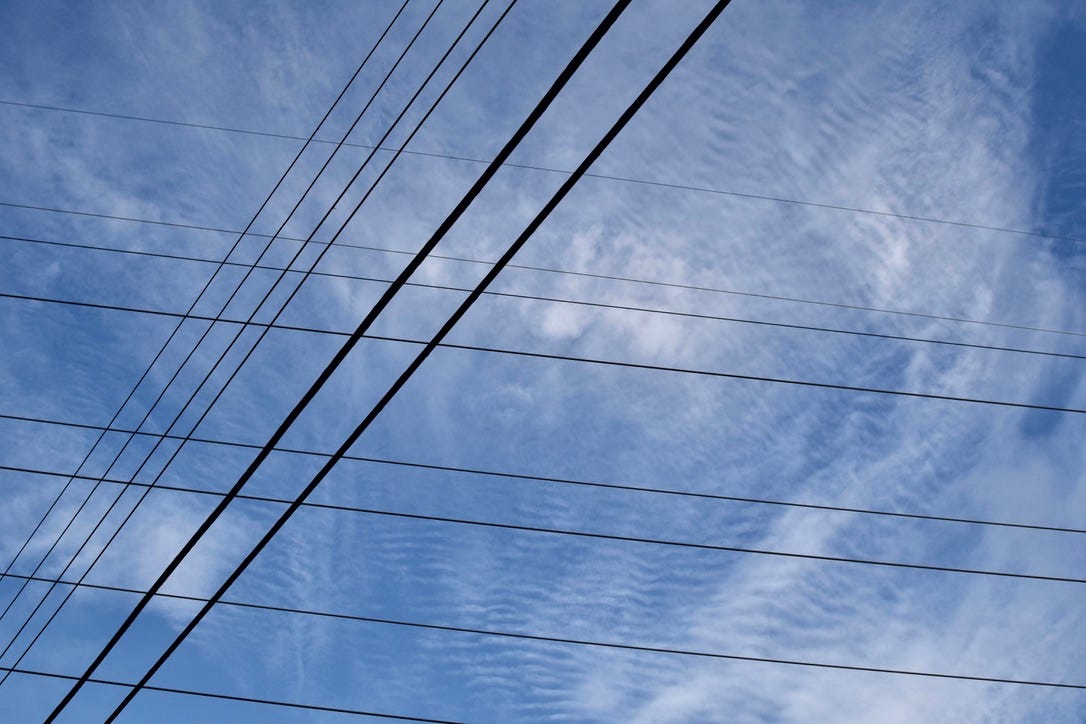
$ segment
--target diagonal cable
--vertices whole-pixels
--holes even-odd
[[[718,0],[700,22],[555,193],[432,338],[295,499],[283,512],[226,579],[216,592],[190,621],[116,708],[107,721],[113,722],[204,617],[298,509],[301,505],[397,394],[509,262],[526,243],[669,75],[728,5],[731,0]],[[366,330],[365,321],[350,339],[357,340]],[[66,702],[62,702],[55,710],[50,720],[63,709]],[[223,499],[223,508],[231,500],[229,492]],[[114,640],[122,636],[127,626],[123,625]],[[183,550],[175,560],[178,564],[187,551]],[[97,661],[101,661],[109,651],[104,649]],[[230,491],[236,496],[240,491],[239,485]],[[87,671],[92,675],[95,664]],[[349,350],[350,340],[344,348]],[[416,257],[420,265],[422,258]]]

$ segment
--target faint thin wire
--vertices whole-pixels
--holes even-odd
[[[597,173],[586,173],[585,177],[627,183],[781,203],[922,222],[1077,243],[1086,243],[1086,239],[1077,236],[947,219],[818,202],[768,195],[741,192],[724,189]],[[5,100],[0,100],[0,105],[134,121],[290,140],[303,140],[300,136],[207,124],[161,119],[148,117]],[[409,151],[411,155],[475,163],[488,163],[483,159],[432,152]],[[506,167],[568,175],[570,170],[529,164],[505,163]],[[375,147],[354,142],[347,145],[367,149]],[[334,143],[317,138],[316,143]]]
[[[386,75],[342,138],[342,142],[346,141],[371,105],[401,61],[425,28],[444,0],[439,0],[435,6],[398,59]],[[269,239],[257,260],[257,264],[270,249],[277,237],[287,225],[329,165],[341,146],[337,146],[336,150],[327,158],[275,234]],[[194,346],[154,401],[141,421],[137,429],[147,422],[182,370],[193,357],[217,322],[213,321],[205,330]],[[220,355],[214,366],[210,369],[171,422],[168,429],[172,430],[174,425],[182,418],[189,406],[196,398],[217,369],[218,365],[229,353],[247,327],[241,326],[228,346]],[[43,566],[98,489],[94,487],[78,507],[45,555],[34,568],[35,573]],[[119,502],[125,491],[122,490],[102,515],[99,520],[69,560],[64,569],[65,573],[72,564],[73,564],[97,531]],[[33,608],[29,616],[17,630],[13,638],[11,638],[0,653],[0,657],[4,656],[36,614],[52,592],[50,588]],[[216,320],[224,313],[248,279],[254,267],[248,266],[242,279],[237,284],[228,298],[222,305]],[[263,304],[273,292],[281,279],[285,276],[285,272],[278,277],[276,281],[267,291],[250,317],[250,321],[259,311]],[[133,476],[138,475],[158,450],[161,438],[145,456]],[[133,438],[129,438],[115,455],[105,474],[109,473],[121,458]],[[25,585],[17,590],[15,596],[0,615],[0,621],[4,618],[25,590]],[[314,235],[328,215],[326,214],[314,230]],[[0,678],[0,687],[6,682],[7,674]],[[376,49],[376,44],[370,52],[371,56]],[[299,249],[298,254],[304,249],[304,245]],[[104,547],[98,556],[106,551]]]
[[[346,455],[343,459],[351,461],[481,476],[501,477],[521,481],[602,489],[738,503],[789,507],[811,510],[890,517],[905,519],[1076,534],[1086,534],[1086,529],[1062,526],[946,516],[810,503],[701,492],[689,490],[554,477],[485,469],[460,467],[372,457]],[[90,427],[94,429],[112,429],[54,420],[4,415],[0,415],[0,419],[72,427]],[[66,476],[72,474],[29,467],[0,464],[0,470],[47,476]],[[259,445],[208,438],[191,438],[192,442],[249,449],[259,449]],[[331,454],[299,449],[276,447],[274,452],[327,458]],[[190,489],[161,483],[154,486],[162,489],[186,491]],[[124,484],[124,480],[107,478],[102,482]],[[148,487],[150,483],[130,481],[133,486]],[[76,479],[97,480],[94,476],[76,475]],[[156,433],[136,433],[155,437]],[[198,492],[203,489],[191,489]]]
[[[508,291],[487,291],[483,293],[489,296],[581,306],[604,309],[663,315],[684,318],[762,326],[785,329],[837,334],[915,343],[919,343],[1068,359],[1086,360],[1086,354],[1071,353],[902,335],[734,317],[661,308],[553,297]],[[1,235],[0,240],[36,243],[123,254],[128,254],[182,261],[211,263],[215,261],[198,257],[61,242]],[[393,283],[390,279],[325,271],[312,271],[313,276],[387,284]],[[46,297],[0,292],[0,298],[24,299],[82,306],[77,302]],[[470,288],[432,283],[408,282],[406,286],[456,292],[469,292]],[[290,273],[302,274],[302,270],[292,270],[286,267],[270,265],[255,265],[256,269],[279,271],[286,269]],[[94,304],[98,308],[128,311],[133,308]],[[187,318],[201,318],[186,314]],[[230,262],[241,267],[245,264]]]
[[[673,282],[644,279],[619,275],[598,273],[532,265],[510,264],[509,268],[552,274],[573,276],[686,290],[794,303],[941,321],[1081,337],[1086,337],[1086,331],[1080,331],[974,319],[956,316],[944,315],[834,302]],[[178,228],[216,233],[238,233],[234,230],[183,223],[156,221],[138,218],[0,201],[0,206],[45,212],[66,214]],[[339,242],[337,246],[381,253],[412,255],[410,251]],[[474,264],[489,265],[491,261],[450,255],[432,254],[431,258]],[[304,241],[300,238],[280,236],[280,240],[295,241]],[[314,240],[309,243],[320,244],[329,243]],[[249,236],[261,236],[251,232]]]
[[[314,139],[318,132],[365,66],[379,45],[411,0],[404,0],[402,5],[390,21],[382,34],[350,78],[312,132],[259,208],[242,231],[224,258],[219,262],[211,276],[190,306],[188,311],[192,312],[208,290],[229,257],[238,246],[281,185]],[[184,323],[183,318],[172,331],[125,398],[115,413],[110,424],[117,419],[168,347]],[[61,489],[0,575],[0,581],[10,571],[50,514],[68,489],[67,483]],[[85,465],[103,438],[99,437],[93,444],[77,468],[77,472]],[[0,618],[7,612],[6,608]]]

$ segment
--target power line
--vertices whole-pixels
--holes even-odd
[[[613,274],[598,273],[532,265],[510,263],[508,267],[522,270],[655,286],[693,291],[827,307],[932,320],[1081,337],[1086,337],[1086,331],[1068,330],[1030,325],[981,320],[957,316],[936,314],[810,299],[658,280],[652,280]],[[139,218],[0,201],[0,206],[45,212],[66,214],[218,233],[239,233],[228,229],[184,223],[157,221]],[[410,255],[414,253],[410,251],[339,242],[337,246],[384,253]],[[486,260],[433,253],[431,258],[475,264],[488,265],[494,263]],[[305,241],[297,237],[279,236],[279,240],[296,241]],[[248,236],[269,236],[250,232]],[[312,244],[328,244],[320,241],[311,240]]]
[[[830,383],[769,376],[755,375],[654,364],[484,346],[442,342],[435,346],[443,348],[529,358],[571,362],[622,368],[710,377],[863,393],[914,398],[1063,413],[1086,414],[1086,409],[1003,400]],[[177,314],[163,311],[58,300],[47,298],[0,293],[0,298],[12,298],[126,312],[145,313],[158,316],[173,316]],[[350,336],[348,332],[274,323],[244,322],[240,320],[220,319],[221,323],[243,325],[325,335]],[[365,333],[361,338],[398,343],[421,345],[426,343],[422,340]],[[202,317],[189,315],[195,320]]]
[[[400,62],[430,22],[437,10],[443,4],[444,0],[438,0],[437,4],[433,8],[395,63],[378,86],[346,132],[342,137],[342,141],[346,141],[385,85],[398,66]],[[270,248],[276,237],[284,229],[315,185],[318,179],[322,176],[341,146],[337,146],[336,151],[326,159],[303,193],[301,197],[291,210],[280,226],[275,235],[271,237],[258,258],[257,263],[261,260]],[[201,345],[215,324],[214,320],[204,331],[194,347],[190,351],[182,363],[150,406],[137,428],[142,426],[150,417],[173,383],[182,370],[193,357],[196,351]],[[222,353],[218,360],[193,392],[189,398],[173,420],[170,425],[170,430],[178,422],[187,410],[189,405],[197,396],[211,376],[216,370],[219,364],[225,357],[233,347],[234,343],[239,339],[245,328],[244,326],[240,327],[228,346]],[[77,509],[57,538],[41,560],[40,560],[35,568],[35,572],[41,568],[63,538],[71,526],[78,517],[95,492],[96,488],[91,490],[87,497]],[[74,562],[87,544],[95,534],[100,526],[105,520],[119,501],[125,490],[122,490],[107,509],[97,523],[78,548],[64,568],[65,573]],[[50,589],[32,610],[29,616],[22,625],[18,629],[15,635],[4,648],[0,653],[2,657],[15,642],[18,637],[25,628],[29,624],[40,608],[44,604],[46,599],[51,592]],[[243,278],[235,287],[226,301],[224,302],[216,316],[216,320],[223,314],[248,279],[254,269],[249,265]],[[250,317],[250,320],[254,317],[275,288],[280,280],[286,275],[284,271],[276,281],[276,283],[269,288]],[[158,449],[161,440],[159,440],[147,454],[133,475],[134,477],[142,471],[144,466],[153,456]],[[105,474],[109,474],[113,467],[121,458],[132,438],[129,438],[115,456]],[[0,619],[6,616],[25,589],[25,585],[16,592],[15,596],[0,615]],[[395,21],[395,17],[387,28],[381,39],[385,37]],[[375,44],[366,57],[367,61],[376,49],[378,44]],[[318,229],[331,212],[329,211],[321,220],[317,227]],[[244,236],[243,233],[237,241],[234,248],[238,245]],[[4,678],[0,678],[0,686],[6,681],[6,674]],[[220,264],[216,270],[216,274],[221,270],[223,265]],[[330,114],[334,106],[325,114],[325,119]],[[193,309],[199,301],[199,298],[193,302]],[[22,659],[21,655],[16,662],[16,666]],[[300,254],[305,245],[297,251]],[[347,91],[346,86],[340,97]],[[250,223],[255,223],[256,215]],[[209,280],[206,286],[210,286],[211,280]],[[354,180],[352,177],[349,187]],[[218,397],[211,402],[214,404]],[[136,508],[139,505],[139,501],[137,501]],[[170,463],[174,459],[171,456]],[[106,547],[107,549],[109,544],[107,541]],[[300,150],[298,157],[302,154]],[[314,229],[313,234],[318,230]],[[343,193],[347,193],[345,188]],[[129,513],[134,512],[135,508]],[[118,416],[121,410],[118,410]],[[354,79],[352,76],[352,83]],[[342,198],[343,194],[339,197]],[[105,548],[101,551],[104,552]]]
[[[557,536],[625,543],[633,543],[664,547],[804,560],[831,563],[853,564],[922,571],[1063,583],[1086,584],[1086,578],[1025,573],[973,568],[911,563],[854,557],[821,555],[737,546],[729,546],[688,541],[602,533],[581,530],[517,524],[388,510],[326,503],[312,503],[304,501],[298,506],[381,517],[441,523],[527,533],[537,533]],[[228,493],[184,486],[117,481],[106,482],[224,498]],[[267,503],[292,505],[291,499],[243,494],[238,494],[235,498]]]
[[[719,188],[667,182],[656,180],[586,172],[585,177],[602,180],[757,200],[913,221],[1076,243],[1086,243],[1086,239],[1077,236],[956,220],[796,199],[778,196],[743,192]],[[0,105],[158,124],[289,140],[303,140],[302,136],[209,124],[162,119],[149,117],[5,100],[0,100]],[[410,155],[482,164],[489,163],[485,159],[432,152],[408,151]],[[568,175],[570,170],[529,164],[505,163],[505,167]],[[394,150],[389,148],[349,142],[349,146],[365,149]],[[315,139],[316,143],[335,143],[329,140]]]
[[[548,636],[519,632],[456,626],[384,618],[222,599],[218,603],[226,606],[263,611],[418,629],[540,642],[647,653],[732,660],[750,663],[761,663],[928,678],[1080,690],[1086,690],[1086,684],[1074,684],[1035,680],[931,672],[912,669],[900,669],[739,655],[699,650],[659,647],[615,642]],[[141,590],[101,584],[92,584],[61,581],[69,585],[123,593],[142,594]],[[203,598],[181,594],[159,593],[155,596],[172,599],[196,602],[207,602]],[[144,685],[149,689],[156,689],[152,686]]]
[[[810,510],[879,516],[916,520],[1077,534],[1086,534],[1086,529],[1070,527],[984,519],[956,517],[834,505],[720,494],[680,489],[528,474],[459,466],[453,466],[362,456],[344,455],[343,460],[479,476],[501,477],[521,481],[652,494],[714,501],[787,507]],[[0,418],[42,424],[130,432],[124,429],[100,427],[60,421],[0,414]],[[0,470],[40,475],[68,477],[73,474],[35,468],[0,464]],[[258,450],[260,445],[215,439],[192,437],[191,442]],[[132,486],[148,487],[149,483],[74,474],[75,479],[98,480],[107,483],[123,484],[128,481]],[[277,447],[274,452],[328,458],[330,454],[311,450]],[[165,489],[188,490],[158,482],[154,487]],[[157,436],[157,433],[137,432],[138,436]],[[164,436],[170,439],[182,439],[181,436]]]
[[[184,641],[211,609],[300,507],[391,401],[515,255],[526,243],[582,177],[659,87],[728,5],[731,0],[718,0],[694,29],[585,157],[575,170],[549,199],[472,291],[447,319],[440,328],[305,487],[285,509],[210,598],[193,617],[115,709],[107,721],[112,722]],[[410,273],[421,264],[427,250],[423,249],[405,272]],[[245,479],[244,474],[238,484],[221,502],[228,503],[230,494],[237,494]],[[352,337],[355,341],[366,331],[367,323],[363,322]],[[173,562],[179,564],[188,551],[183,550]],[[186,546],[190,550],[200,536],[194,536]],[[155,583],[160,587],[164,580],[160,579]],[[395,293],[395,285],[388,291]],[[402,276],[397,282],[407,281]],[[102,653],[108,653],[108,644]],[[146,595],[141,601],[150,600]],[[328,373],[335,367],[330,365]],[[343,348],[349,348],[350,341]]]
[[[232,494],[236,495],[339,365],[347,356],[403,284],[463,214],[508,157],[526,136],[590,53],[629,4],[629,0],[618,0],[560,74],[525,120],[448,216],[365,317],[354,334],[345,343],[283,421],[232,489]],[[124,634],[150,600],[150,596],[144,596],[78,680],[53,710],[47,721],[52,722],[72,699]],[[181,561],[221,514],[232,498],[228,493],[169,564],[152,586],[151,591],[160,589]],[[117,708],[119,712],[140,688],[138,684]],[[362,205],[360,201],[337,234],[338,235]],[[318,256],[310,270],[321,260]]]
[[[598,302],[514,292],[488,290],[483,293],[489,296],[581,306],[603,309],[655,314],[684,318],[845,335],[899,341],[1060,358],[1086,360],[1086,355],[1024,348],[863,331],[821,326],[770,321],[624,304]],[[205,263],[217,263],[207,258],[138,250],[132,250],[14,236],[0,235],[1,240],[70,247],[106,252]],[[313,271],[312,276],[388,284],[393,282],[389,279],[329,271]],[[469,292],[471,288],[432,283],[408,282],[405,286],[459,292]],[[294,270],[281,266],[256,264],[252,268],[274,271],[287,269],[288,273],[301,274],[302,270]],[[29,295],[5,294],[0,292],[0,297],[24,298]],[[231,265],[250,266],[239,262],[226,262]],[[38,302],[46,298],[34,297]],[[99,305],[106,309],[110,305]]]
[[[459,724],[459,722],[442,719],[435,719],[324,705],[310,704],[247,696],[234,695],[173,687],[147,685],[143,687],[152,691],[220,700],[267,705],[302,710],[355,715],[402,721],[421,722],[436,724]],[[76,676],[15,667],[0,666],[0,671],[30,676],[73,681],[78,680]],[[135,684],[110,679],[92,678],[87,683],[120,687],[131,687]]]
[[[303,146],[299,150],[251,219],[240,233],[226,256],[227,259],[239,245],[312,142],[316,135],[357,78],[410,1],[405,0],[381,34],[318,123]],[[113,424],[128,404],[180,330],[185,320],[181,318],[176,325],[115,412],[109,424]],[[61,489],[18,549],[15,555],[0,575],[0,580],[9,572],[69,488],[67,483]],[[187,310],[191,314],[210,288],[225,264],[225,259],[216,265],[216,268]],[[82,469],[101,442],[103,436],[98,436],[78,466],[76,472]],[[63,530],[34,571],[39,569],[68,530],[68,525]],[[5,616],[23,591],[21,587],[12,600],[0,615]],[[189,358],[187,357],[166,386],[168,388]],[[197,348],[211,328],[209,327],[196,345]],[[83,508],[82,504],[73,516],[72,522]],[[84,504],[91,499],[89,495]],[[123,448],[118,455],[123,453]]]

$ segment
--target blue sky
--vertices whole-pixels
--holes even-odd
[[[1073,3],[761,3],[736,1],[593,168],[597,174],[1086,238],[1083,196],[1086,18]],[[1083,586],[608,542],[304,508],[228,594],[234,600],[429,623],[762,657],[1084,684]],[[438,350],[353,450],[366,457],[833,505],[1078,527],[1086,510],[1082,416],[448,350]],[[493,288],[518,293],[1086,355],[1086,289],[1080,242],[590,177],[583,180],[516,258],[518,264],[709,287],[745,294],[711,292],[508,268]],[[1083,692],[712,660],[440,633],[219,606],[154,679],[154,684],[426,717],[474,721],[1082,721]],[[369,3],[3,3],[1,100],[307,136],[400,4]],[[1086,572],[1082,535],[717,502],[343,461],[313,500],[381,510],[793,552],[1076,577]],[[892,341],[500,297],[483,297],[450,337],[454,343],[1082,409],[1082,360]],[[301,145],[298,141],[1,105],[0,201],[227,229],[242,229]],[[177,323],[171,318],[1,299],[0,414],[104,425]],[[607,9],[607,4],[520,1],[408,148],[476,160],[492,158]],[[637,0],[513,157],[516,163],[571,170],[710,6]],[[212,271],[212,265],[1,240],[0,292],[184,312]],[[341,343],[337,337],[272,330],[196,431],[201,438],[262,444]],[[415,251],[483,168],[472,161],[403,155],[340,238],[354,245]],[[146,588],[215,502],[204,496],[155,490],[87,576],[89,583]],[[286,437],[290,448],[331,452],[410,359],[410,345],[364,341]],[[20,209],[0,206],[0,234],[219,259],[234,240],[229,234]],[[506,167],[438,249],[444,255],[494,260],[565,178],[559,173]],[[135,602],[130,594],[79,590],[20,665],[78,674]],[[447,0],[349,140],[362,145],[378,139],[477,6]],[[168,584],[172,593],[209,595],[270,521],[274,507],[249,501],[235,504]],[[0,419],[0,464],[72,472],[94,441],[94,431]],[[373,282],[311,276],[280,319],[286,324],[350,330],[384,289]],[[126,713],[129,721],[337,721],[349,718],[143,691]],[[65,479],[0,471],[0,557],[6,565]],[[177,600],[155,603],[99,672],[105,679],[136,679],[194,611]],[[319,137],[338,140],[434,4],[413,0]],[[197,442],[183,447],[161,482],[222,491],[244,470],[252,451]],[[432,334],[462,294],[407,287],[373,331],[416,340]],[[162,433],[235,331],[216,326],[144,427]],[[284,233],[305,238],[367,153],[342,148]],[[64,691],[62,682],[17,675],[0,686],[0,719],[40,719]],[[188,321],[118,422],[135,427],[206,326]],[[250,485],[253,495],[292,496],[320,466],[320,458],[275,453]],[[329,250],[320,270],[391,279],[408,257],[347,247]],[[253,227],[273,233],[333,147],[311,149]],[[13,570],[31,572],[93,483],[79,480]],[[41,571],[57,577],[118,488],[99,491]],[[481,265],[433,259],[419,271],[419,281],[465,287],[482,277]],[[67,720],[97,720],[120,698],[118,689],[87,686]],[[767,299],[752,293],[1029,327],[1033,330]],[[35,582],[0,624],[4,644],[47,587]],[[245,319],[274,276],[260,270],[227,313]],[[196,310],[214,316],[243,272],[225,271]],[[486,8],[450,61],[457,67],[506,4]],[[154,442],[137,437],[109,476],[131,478]],[[124,438],[110,434],[84,470],[103,475]],[[186,434],[224,380],[220,373],[174,429]],[[69,570],[80,577],[105,539],[100,533]],[[162,470],[171,442],[135,478],[148,483]],[[251,263],[265,240],[249,237],[232,259]],[[423,111],[413,108],[389,144],[400,144]],[[297,245],[281,239],[267,258],[284,264]],[[111,532],[136,498],[133,491],[103,525]],[[379,153],[359,183],[370,183],[391,154]],[[22,583],[0,580],[4,606]]]

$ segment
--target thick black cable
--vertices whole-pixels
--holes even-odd
[[[439,0],[398,58],[396,62],[387,73],[382,81],[342,137],[341,143],[324,162],[303,193],[301,197],[293,207],[276,232],[268,241],[257,260],[257,264],[270,249],[277,237],[285,228],[329,165],[336,154],[364,116],[404,57],[427,26],[439,7],[443,4],[444,0]],[[205,330],[168,382],[150,406],[137,428],[138,429],[149,420],[154,411],[182,370],[194,356],[215,325],[215,320]],[[237,331],[234,337],[213,366],[207,373],[174,418],[169,427],[172,431],[173,426],[179,421],[210,379],[222,361],[229,353],[246,328],[243,324]],[[77,509],[46,554],[38,563],[34,570],[38,571],[42,567],[93,496],[98,488],[93,488]],[[65,566],[64,571],[66,572],[105,521],[126,491],[122,489],[81,544]],[[21,633],[41,608],[52,591],[51,588],[32,610],[29,616],[18,629],[15,635],[0,652],[0,656],[5,655]],[[222,305],[216,317],[216,321],[225,313],[230,304],[249,278],[253,271],[253,266],[248,266],[242,279],[237,284],[227,299]],[[271,287],[265,292],[264,296],[251,315],[249,322],[258,313],[263,304],[271,295],[286,273],[282,272]],[[157,451],[161,440],[159,440],[146,455],[132,477],[139,475],[143,468],[152,458]],[[121,458],[133,438],[129,438],[115,455],[105,474],[109,473]],[[25,587],[19,589],[12,600],[0,615],[0,620],[7,614],[23,592]],[[311,235],[315,234],[323,222],[330,215],[331,209],[321,220]],[[0,678],[0,686],[6,681],[6,676]],[[298,250],[295,258],[300,255],[305,245]],[[141,501],[137,501],[136,506],[129,512],[130,516]],[[367,58],[376,50],[377,44],[371,50]],[[217,395],[211,404],[219,399]],[[99,556],[106,551],[104,547]],[[23,659],[21,655],[16,664]],[[353,177],[348,187],[354,182]],[[167,463],[172,462],[172,456]],[[392,23],[387,27],[391,28]],[[382,39],[386,36],[382,35]]]
[[[693,291],[827,307],[932,320],[1080,337],[1086,337],[1086,331],[1080,331],[974,319],[962,317],[809,299],[658,280],[652,280],[626,276],[511,263],[507,267],[537,272],[656,286]],[[4,206],[44,212],[59,213],[217,233],[238,233],[234,230],[184,223],[155,221],[133,217],[110,215],[60,208],[38,206],[0,201],[0,206]],[[382,253],[409,255],[415,253],[410,251],[339,242],[338,246]],[[491,265],[492,261],[434,253],[431,258],[483,265]],[[280,240],[295,241],[304,241],[297,237],[280,236]],[[314,240],[309,243],[320,244],[329,243]],[[248,236],[262,236],[251,232]]]
[[[208,601],[190,621],[116,708],[107,721],[112,722],[153,676],[230,587],[299,508],[316,488],[420,367],[515,255],[568,194],[580,179],[670,74],[731,1],[718,0],[701,21],[582,161],[487,273],[353,431],[236,567]],[[361,326],[352,340],[365,331]]]
[[[412,140],[484,45],[518,1],[512,0],[448,83],[416,125],[402,145],[405,148]],[[417,90],[385,132],[382,142],[390,135],[435,75],[488,4],[490,0],[484,0],[431,71],[423,81]],[[266,326],[240,362],[190,430],[189,437],[195,431],[260,343],[271,327]],[[89,574],[124,527],[135,513],[149,492],[148,487],[129,510],[119,525],[82,575],[81,580]],[[333,243],[352,220],[391,167],[400,156],[396,154],[377,177],[332,238]],[[310,268],[282,304],[272,320],[273,324],[290,303],[309,275],[330,248],[330,242],[311,264]],[[437,10],[443,4],[440,0],[388,73],[382,83],[374,94],[375,98],[408,51],[421,34]],[[310,238],[315,234],[361,173],[376,152],[369,154],[333,204],[311,233]],[[70,596],[71,591],[49,617],[16,662],[17,666],[56,617]],[[187,440],[187,436],[182,438],[181,445],[174,451],[156,476],[152,484],[158,481],[179,453]],[[247,321],[246,325],[252,321],[256,314],[270,295],[272,290],[286,275],[285,269],[279,276],[273,286],[265,295]],[[110,507],[101,517],[99,525],[105,520],[127,489],[123,488]],[[199,391],[199,387],[189,399],[185,406],[170,425],[170,430],[187,408]],[[218,359],[208,376],[208,378],[225,358],[229,347]],[[301,254],[305,247],[304,244],[287,265],[288,269]],[[97,529],[97,524],[80,547],[80,551],[89,541]],[[29,618],[16,633],[12,644],[30,622]],[[39,610],[45,599],[43,598],[32,613],[31,618]],[[231,341],[231,344],[238,339],[245,325]],[[151,450],[144,462],[148,460],[155,450]],[[133,478],[140,473],[138,469]],[[75,556],[71,559],[74,563]]]
[[[508,157],[528,133],[590,53],[629,4],[629,0],[618,0],[581,48],[577,52],[530,114],[463,198],[403,271],[395,284],[390,286],[362,322],[354,335],[348,339],[326,368],[287,416],[232,489],[232,494],[236,495],[349,353],[399,289],[470,205]],[[149,594],[141,600],[82,675],[49,716],[47,722],[53,722],[109,653],[152,598]],[[181,561],[221,514],[231,500],[229,493],[212,512],[153,584],[151,591],[160,589]],[[365,200],[364,196],[339,231],[345,228]],[[321,260],[319,256],[310,270]]]
[[[550,636],[518,632],[409,621],[367,616],[223,599],[217,603],[227,606],[262,611],[426,630],[548,643],[659,654],[732,660],[753,663],[763,663],[917,677],[1080,690],[1086,690],[1086,684],[1074,684],[1035,680],[930,672],[912,669],[899,669],[739,655],[688,649],[668,648],[624,643]],[[143,594],[142,590],[99,584],[61,582],[70,585],[122,593]],[[181,594],[171,594],[158,592],[157,597],[195,602],[206,602],[203,598]],[[150,685],[145,685],[147,689],[162,690]]]
[[[1086,584],[1086,578],[1070,576],[1059,576],[962,567],[923,564],[854,557],[821,555],[737,546],[728,546],[687,541],[601,533],[579,530],[517,524],[425,514],[421,514],[328,503],[313,503],[304,500],[298,507],[311,508],[373,516],[442,523],[519,532],[534,533],[612,542],[633,543],[675,548],[775,557],[832,563],[853,564],[903,569],[1061,583]],[[120,485],[128,484],[161,490],[218,497],[226,497],[224,492],[184,486],[110,481]],[[240,494],[235,498],[281,505],[291,505],[293,500],[277,497]]]
[[[844,391],[885,395],[1064,413],[1086,414],[1086,408],[1066,407],[1012,401],[840,384],[681,367],[511,349],[494,347],[443,342],[435,346],[443,348],[560,361],[703,376]],[[10,295],[14,298],[118,311],[144,313],[159,316],[172,316],[178,313],[57,300],[19,295]],[[348,332],[292,325],[251,322],[222,319],[223,324],[235,324],[325,335],[350,336]],[[364,333],[363,338],[384,341],[419,345],[427,343],[421,340]],[[9,296],[0,292],[0,299]]]
[[[597,302],[506,291],[487,290],[483,293],[488,296],[580,306],[602,309],[654,314],[683,318],[762,326],[775,328],[846,335],[887,340],[1059,358],[1086,360],[1086,355],[1024,348],[874,332],[792,323],[770,321],[624,304]],[[135,250],[122,249],[21,237],[0,235],[0,240],[34,243],[184,261],[211,263],[216,261],[199,257]],[[327,271],[313,271],[312,276],[386,284],[393,283],[390,279]],[[470,292],[470,288],[433,283],[409,282],[405,286],[456,292]],[[281,271],[287,267],[271,265],[254,265],[256,269]],[[0,292],[0,298],[25,299],[31,296]],[[32,296],[33,301],[49,300],[64,304],[69,301]],[[288,270],[288,273],[301,274],[302,270]],[[247,266],[239,262],[230,262],[239,266]]]
[[[427,718],[324,705],[310,704],[265,698],[245,696],[171,687],[149,685],[143,688],[158,692],[245,703],[250,703],[282,707],[298,710],[316,711],[330,713],[355,715],[400,721],[421,722],[436,724],[461,724],[451,720]],[[75,676],[24,668],[0,666],[0,671],[30,676],[73,681],[79,678]],[[118,687],[133,687],[131,683],[108,679],[92,678],[88,683]]]
[[[747,193],[724,189],[596,173],[587,173],[583,176],[604,180],[674,189],[833,210],[951,226],[1076,243],[1086,243],[1086,238],[1069,235],[961,221],[925,216],[802,200],[762,194]],[[291,140],[303,140],[303,137],[287,134],[172,120],[5,100],[0,100],[0,105],[166,125]],[[482,159],[431,152],[409,151],[411,155],[482,164],[488,162]],[[569,175],[570,170],[528,164],[506,163],[508,167],[542,172]],[[368,149],[374,146],[353,143],[347,145]],[[334,143],[327,140],[316,139],[315,143]]]
[[[329,108],[308,137],[305,142],[250,220],[239,234],[237,239],[225,256],[219,263],[190,306],[188,312],[193,312],[216,278],[230,256],[239,245],[304,153],[309,147],[326,121],[368,62],[371,57],[408,4],[409,0],[405,0],[389,22],[383,32],[346,83]],[[183,318],[172,331],[120,405],[112,418],[115,422],[180,330],[184,322]],[[0,575],[0,581],[10,571],[68,489],[66,484],[60,490],[11,560]],[[103,439],[99,437],[92,445],[77,468],[77,473],[84,466]],[[7,608],[1,616],[7,613]]]

